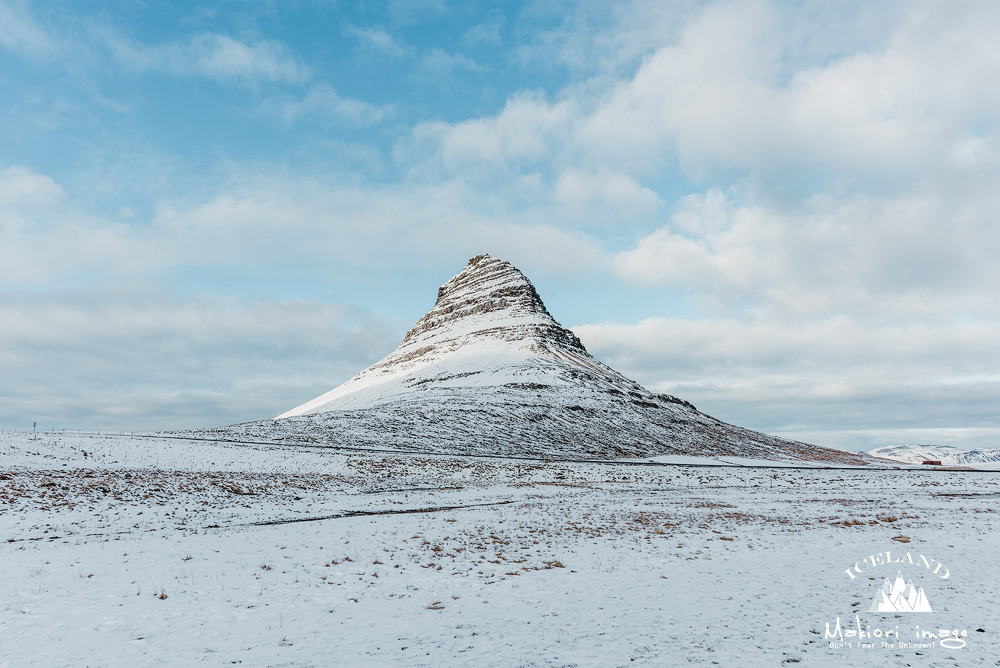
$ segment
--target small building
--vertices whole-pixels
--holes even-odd
[[[926,460],[921,463],[924,465],[932,465],[939,466],[943,463],[939,460]]]

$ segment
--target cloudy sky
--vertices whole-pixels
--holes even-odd
[[[141,429],[211,426],[270,417],[326,391],[391,351],[411,324],[433,304],[437,287],[480,251],[510,260],[533,280],[554,317],[577,332],[591,353],[652,389],[677,394],[724,421],[850,450],[901,442],[1000,447],[1000,142],[1000,5],[995,2],[674,2],[654,1],[478,3],[473,0],[118,2],[0,0],[0,428]]]

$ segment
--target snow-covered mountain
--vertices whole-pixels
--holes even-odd
[[[435,306],[414,325],[394,352],[336,388],[271,420],[238,425],[209,433],[231,436],[282,439],[364,447],[490,455],[603,459],[677,454],[867,464],[869,457],[782,439],[727,424],[696,410],[689,402],[670,395],[653,393],[592,357],[573,333],[559,324],[547,311],[531,282],[509,262],[479,254],[439,289]]]
[[[951,446],[919,444],[897,444],[878,448],[871,450],[870,454],[877,457],[915,464],[920,464],[924,461],[931,460],[940,460],[942,464],[955,466],[1000,463],[1000,449],[994,448],[985,448],[969,450],[965,450]]]
[[[393,353],[331,391],[281,415],[276,419],[341,410],[369,408],[402,400],[452,399],[459,388],[480,393],[504,389],[538,392],[554,387],[589,386],[596,382],[603,390],[642,391],[641,387],[591,357],[575,335],[552,318],[529,280],[509,263],[482,254],[471,259],[463,271],[440,287],[434,308],[418,321]]]

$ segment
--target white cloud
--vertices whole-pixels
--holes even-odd
[[[65,196],[64,190],[48,176],[36,173],[22,166],[12,166],[0,172],[0,228],[4,241],[0,245],[0,285],[10,282],[30,281],[41,273],[47,273],[47,269],[40,269],[32,264],[33,256],[44,249],[35,246],[39,236],[39,222],[56,209]],[[49,264],[43,260],[43,266]]]
[[[106,29],[95,30],[102,36],[121,65],[127,69],[138,72],[163,72],[179,76],[202,76],[222,81],[240,81],[245,83],[272,82],[298,83],[309,79],[310,73],[307,67],[282,44],[262,39],[251,42],[242,42],[227,36],[211,33],[203,33],[192,36],[187,42],[148,45],[128,40]]]
[[[961,435],[957,432],[989,423],[996,400],[1000,397],[1000,360],[994,343],[1000,335],[1000,322],[957,324],[946,316],[936,320],[887,323],[850,314],[809,320],[764,318],[682,320],[656,317],[632,325],[606,324],[573,327],[590,352],[651,388],[687,398],[705,411],[726,421],[838,447],[869,449],[881,444],[906,442],[908,430],[953,431],[950,439],[968,447],[990,445],[998,429]]]
[[[367,50],[387,58],[396,59],[409,55],[413,50],[409,47],[400,43],[388,32],[380,28],[361,28],[348,23],[344,29],[345,35],[352,36],[358,39],[360,44]]]
[[[468,45],[475,45],[483,43],[498,44],[501,42],[501,37],[500,32],[506,21],[506,17],[500,9],[494,7],[489,10],[481,23],[473,26],[466,31],[463,36],[463,41]]]
[[[1000,9],[988,4],[967,5],[957,12],[953,6],[936,5],[927,10],[915,10],[909,20],[901,22],[884,48],[840,54],[817,66],[803,63],[781,14],[762,2],[713,4],[686,25],[677,42],[656,49],[629,80],[618,85],[588,119],[582,130],[582,141],[615,163],[630,160],[649,166],[660,164],[666,154],[675,152],[682,168],[694,178],[707,179],[716,171],[737,167],[776,177],[783,170],[808,168],[895,182],[940,169],[941,156],[969,138],[968,134],[977,123],[1000,116],[1000,98],[987,83],[1000,76],[1000,51],[992,30],[1000,23]]]
[[[575,79],[584,79],[591,76],[613,78],[627,75],[643,57],[656,48],[675,39],[678,32],[703,3],[693,0],[679,0],[667,3],[657,0],[635,0],[612,3],[583,0],[567,6],[546,2],[535,2],[523,8],[521,18],[533,19],[544,25],[557,25],[539,33],[526,33],[524,42],[515,52],[516,59],[525,65],[538,68],[565,68],[573,73]]]
[[[960,199],[935,189],[892,198],[815,196],[795,207],[769,205],[723,198],[718,190],[683,199],[669,225],[641,238],[634,248],[615,253],[614,266],[621,277],[637,285],[682,287],[698,299],[808,316],[832,312],[869,313],[918,318],[934,313],[971,314],[992,318],[1000,314],[989,294],[989,286],[1000,278],[1000,271],[993,259],[1000,250],[1000,240],[994,232],[996,211],[1000,211],[1000,198],[991,190],[963,194]]]
[[[39,174],[23,166],[12,166],[0,172],[0,207],[19,206],[27,205],[44,207],[62,200],[65,195],[64,190],[47,175]]]
[[[13,203],[0,206],[0,221],[19,221],[18,230],[11,229],[0,247],[0,281],[9,286],[41,286],[52,288],[89,280],[166,280],[172,272],[197,267],[218,270],[231,266],[250,273],[293,264],[299,273],[331,281],[344,270],[391,270],[441,261],[449,267],[485,250],[526,264],[525,269],[584,272],[586,262],[600,261],[600,248],[591,236],[551,226],[543,215],[527,215],[513,207],[507,193],[497,192],[489,199],[460,181],[402,186],[382,186],[347,180],[337,173],[315,178],[290,177],[272,166],[256,165],[232,172],[202,198],[160,198],[151,217],[139,220],[81,213],[79,197],[59,200],[60,186],[46,176],[14,169],[13,186],[3,191]],[[19,208],[15,197],[33,196],[32,205]]]
[[[768,285],[765,279],[772,278],[776,267],[768,263],[786,242],[782,239],[780,244],[767,243],[785,220],[768,219],[767,213],[758,207],[736,206],[720,191],[713,190],[701,195],[691,195],[682,199],[672,217],[672,224],[641,238],[634,248],[618,252],[614,258],[615,269],[621,277],[631,282],[646,285],[677,285],[715,297],[758,300],[764,296],[758,292]]]
[[[348,305],[330,305],[299,301],[256,301],[247,303],[219,297],[177,296],[153,288],[109,286],[100,289],[0,294],[0,368],[0,422],[22,428],[35,420],[59,427],[146,429],[185,428],[268,418],[339,384],[395,347],[406,328]]]
[[[11,51],[33,57],[38,57],[52,54],[58,50],[59,45],[38,23],[32,15],[27,2],[23,1],[0,1],[0,45]]]
[[[981,310],[986,299],[980,287],[997,275],[989,254],[999,250],[995,230],[1000,160],[995,129],[1000,123],[1000,95],[990,83],[1000,77],[1000,50],[993,35],[1000,24],[1000,8],[976,2],[958,10],[933,3],[906,8],[881,38],[855,44],[856,36],[831,37],[816,16],[758,1],[710,4],[690,14],[639,64],[633,75],[601,90],[588,85],[568,87],[553,99],[533,91],[514,94],[497,114],[455,123],[422,122],[396,153],[417,175],[458,180],[486,191],[518,187],[536,210],[564,222],[571,202],[605,201],[638,206],[628,217],[639,232],[633,247],[613,254],[618,276],[649,286],[674,286],[725,304],[819,312],[825,309],[928,310],[950,304]],[[648,231],[660,195],[649,184],[677,165],[689,194],[676,201],[670,224]]]
[[[427,72],[437,77],[451,76],[455,69],[481,73],[488,71],[488,67],[478,64],[469,57],[456,53],[448,53],[439,48],[430,48],[421,57],[421,67]]]
[[[509,174],[538,163],[551,161],[554,154],[569,141],[576,112],[575,106],[569,101],[550,104],[541,95],[531,92],[523,92],[508,99],[503,110],[492,117],[478,118],[452,124],[436,121],[419,123],[413,133],[413,146],[403,146],[400,151],[401,159],[417,163],[419,171],[423,172],[437,163],[450,174],[468,174],[468,170],[486,169],[492,174],[496,167]]]
[[[566,215],[571,217],[584,226],[612,227],[638,219],[651,220],[664,204],[658,195],[648,188],[642,186],[626,173],[603,169],[592,172],[569,168],[559,175],[554,185],[554,200],[563,206]]]
[[[377,106],[357,99],[341,97],[329,83],[321,82],[316,85],[301,100],[273,99],[265,103],[265,109],[276,112],[288,123],[294,122],[305,116],[315,116],[323,118],[332,118],[360,126],[376,124],[394,115],[395,111],[393,105]]]
[[[348,23],[344,29],[344,34],[356,38],[364,51],[384,59],[395,60],[418,56],[418,66],[425,76],[434,77],[436,82],[440,83],[442,78],[447,78],[457,70],[463,70],[480,73],[489,71],[489,67],[477,63],[471,58],[459,53],[450,53],[438,47],[432,47],[421,50],[407,44],[382,28],[361,28]]]
[[[584,4],[581,17],[542,37],[556,41],[537,44],[536,60],[575,62],[589,77],[566,88],[555,104],[567,104],[580,112],[571,135],[556,144],[549,158],[562,164],[596,166],[649,176],[678,165],[687,178],[706,185],[744,175],[779,183],[794,175],[803,179],[837,179],[854,187],[904,187],[924,175],[953,173],[968,178],[980,165],[996,165],[995,125],[1000,118],[1000,97],[990,83],[1000,77],[1000,48],[993,36],[1000,23],[1000,9],[995,4],[889,3],[835,10],[818,5],[791,6],[751,0],[694,5],[632,2],[612,12]],[[598,30],[598,17],[611,23],[610,29]],[[588,49],[571,46],[578,38]],[[622,77],[624,65],[634,68]]]

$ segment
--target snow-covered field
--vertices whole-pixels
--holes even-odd
[[[0,435],[0,666],[250,665],[255,666],[649,666],[704,665],[943,666],[996,665],[1000,654],[999,472],[797,468],[577,463],[378,453],[117,435],[7,433]],[[933,613],[868,612],[885,582],[899,574],[923,592]],[[872,647],[858,647],[857,624]]]

